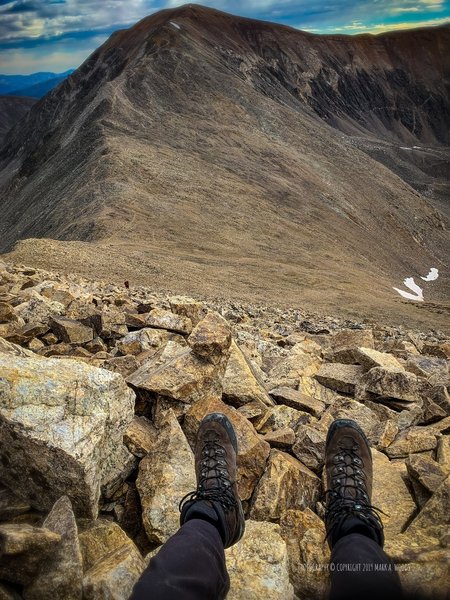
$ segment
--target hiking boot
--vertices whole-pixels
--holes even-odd
[[[180,502],[180,521],[181,525],[192,519],[203,519],[216,526],[221,536],[225,548],[232,546],[242,537],[245,527],[244,514],[237,490],[236,477],[237,470],[236,463],[238,449],[236,436],[232,425],[227,417],[220,413],[211,413],[202,420],[198,431],[195,452],[195,460],[197,483],[197,490],[186,495]]]
[[[326,503],[325,524],[330,547],[332,548],[341,537],[350,533],[361,533],[370,537],[382,547],[384,543],[383,526],[376,508],[371,505],[372,483],[372,460],[371,453],[366,436],[355,421],[347,419],[337,419],[331,425],[327,434],[325,456],[326,494]]]

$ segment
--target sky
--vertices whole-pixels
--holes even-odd
[[[116,30],[129,27],[144,17],[164,8],[172,8],[186,3],[187,1],[165,0],[0,0],[0,74],[26,74],[42,71],[62,72],[77,67]],[[348,34],[371,33],[375,34],[396,29],[438,25],[450,22],[450,0],[205,0],[201,0],[196,3],[242,16],[276,22],[316,33],[341,33]]]

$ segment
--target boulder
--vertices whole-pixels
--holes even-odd
[[[339,394],[335,391],[325,386],[320,383],[313,377],[301,377],[299,382],[298,391],[323,403],[327,405],[331,404],[335,399],[339,397]]]
[[[411,479],[417,480],[427,491],[431,493],[435,492],[447,475],[446,471],[435,461],[430,456],[419,454],[411,454],[405,461],[408,473]]]
[[[349,394],[353,394],[355,390],[355,387],[364,371],[364,367],[357,365],[353,365],[334,363],[323,363],[315,377],[319,383],[335,391]]]
[[[155,444],[147,456],[142,459],[139,466],[139,473],[136,483],[142,506],[143,523],[149,540],[153,543],[162,544],[179,529],[179,503],[186,494],[196,489],[196,483],[194,455],[172,410],[168,411],[164,420],[160,425],[160,430]]]
[[[296,431],[300,426],[312,422],[313,418],[310,414],[284,405],[280,405],[269,408],[260,419],[256,421],[256,428],[259,433],[264,434],[288,427]]]
[[[448,360],[450,359],[450,343],[446,342],[438,343],[433,343],[427,342],[423,344],[422,354],[426,354],[440,358]]]
[[[134,355],[136,356],[145,351],[153,351],[155,352],[161,348],[163,348],[170,338],[170,334],[164,330],[153,329],[148,327],[145,327],[139,330],[131,332],[126,335],[117,342],[117,347],[122,355]]]
[[[32,582],[39,570],[41,564],[47,561],[56,552],[62,536],[48,529],[29,525],[24,523],[0,523],[0,578],[16,584],[26,585]]]
[[[13,306],[8,303],[0,301],[0,323],[6,323],[12,321],[16,321],[17,317],[14,311]]]
[[[185,348],[173,342],[169,342],[162,353],[158,353],[144,362],[141,367],[127,378],[127,382],[134,388],[138,390],[139,395],[149,392],[187,403],[192,403],[208,397],[220,399],[222,392],[222,380],[225,364],[214,364],[209,361],[195,355],[190,348]]]
[[[416,511],[416,505],[411,495],[406,483],[407,479],[407,473],[405,463],[397,461],[391,461],[382,453],[372,448],[373,470],[373,481],[372,504],[384,512],[381,516],[384,525],[386,538],[389,538],[402,532],[405,527]]]
[[[183,317],[190,319],[193,326],[196,326],[206,315],[207,310],[202,302],[193,299],[185,296],[173,296],[168,298],[170,306],[172,312]]]
[[[36,292],[33,292],[31,298],[16,307],[15,311],[16,315],[24,319],[25,323],[33,323],[48,324],[49,318],[56,316],[63,315],[65,311],[65,306],[59,302],[49,300]]]
[[[433,384],[443,383],[448,385],[449,379],[449,368],[448,359],[427,356],[419,355],[408,355],[406,362],[405,368],[416,375],[425,378]]]
[[[208,360],[215,364],[220,363],[225,355],[228,356],[231,343],[231,330],[229,325],[225,319],[215,312],[209,312],[194,328],[186,341],[196,355],[200,357]]]
[[[438,442],[436,457],[438,464],[444,469],[447,474],[450,473],[450,436],[446,435],[441,437]]]
[[[308,600],[327,597],[328,579],[327,569],[330,558],[330,553],[326,537],[325,526],[323,522],[309,507],[304,510],[290,509],[282,514],[280,522],[281,534],[287,545],[288,553],[290,577],[296,596],[301,600]]]
[[[7,521],[13,518],[29,511],[31,507],[28,502],[24,501],[7,488],[0,485],[0,521]]]
[[[437,435],[439,433],[427,426],[414,426],[399,433],[395,439],[386,449],[386,454],[391,458],[399,458],[408,456],[409,454],[428,451],[436,448],[438,442]]]
[[[87,326],[76,320],[70,319],[63,317],[53,317],[49,319],[49,325],[54,334],[65,343],[83,344],[93,340],[94,336],[93,328]]]
[[[234,340],[231,344],[230,354],[223,379],[223,388],[222,397],[224,401],[233,406],[239,407],[249,403],[259,407],[262,412],[266,407],[274,404],[267,392],[264,386],[262,379],[258,374],[252,364],[245,356]]]
[[[3,444],[0,451],[0,479],[38,510],[49,510],[62,494],[70,498],[76,515],[97,515],[101,482],[107,481],[122,446],[123,432],[134,416],[134,395],[119,375],[72,360],[23,357],[0,354],[0,427]]]
[[[300,377],[311,377],[316,375],[320,367],[322,360],[316,356],[305,352],[297,352],[289,354],[289,356],[280,360],[270,371],[268,375],[268,380],[267,384],[269,388],[285,387],[297,388],[300,382]]]
[[[250,515],[251,519],[262,521],[278,521],[282,513],[291,508],[298,508],[302,509],[314,506],[318,498],[320,486],[320,480],[316,475],[291,455],[276,449],[271,449],[266,469],[255,490]]]
[[[295,442],[295,433],[293,429],[289,427],[279,429],[273,432],[269,432],[264,435],[264,440],[269,443],[271,447],[276,448],[283,450],[289,450]]]
[[[318,418],[325,409],[325,404],[322,402],[297,390],[287,387],[280,387],[272,390],[268,393],[276,400],[277,403],[286,405],[301,411],[307,412]]]
[[[186,335],[190,334],[192,330],[192,323],[190,319],[181,315],[159,308],[155,308],[149,312],[146,318],[146,322],[147,326],[166,330]]]
[[[237,479],[239,495],[242,500],[250,499],[256,484],[263,473],[270,450],[270,446],[256,432],[252,424],[235,409],[228,406],[219,400],[211,399],[204,399],[194,404],[185,416],[184,429],[191,446],[194,447],[197,431],[201,421],[206,415],[212,412],[219,412],[225,414],[230,420],[235,430],[238,443],[238,455],[237,459],[238,469]]]
[[[285,543],[280,534],[280,528],[277,524],[248,520],[246,524],[245,533],[241,541],[225,551],[227,568],[230,578],[230,590],[227,596],[227,600],[259,600],[263,598],[267,600],[294,600],[293,588],[289,580],[289,570],[287,548]]]
[[[373,394],[406,402],[420,402],[425,387],[424,382],[418,379],[416,375],[405,371],[395,371],[379,367],[375,367],[362,376],[360,381],[360,385]]]
[[[356,364],[362,365],[365,369],[369,370],[375,367],[381,367],[389,370],[404,371],[404,368],[400,362],[391,354],[377,351],[372,348],[359,347],[354,352],[354,357]]]
[[[356,421],[365,433],[368,438],[373,438],[373,433],[379,424],[379,420],[376,414],[370,408],[359,402],[349,398],[342,398],[342,397],[335,400],[335,402],[329,407],[327,409],[323,416],[324,417],[328,415],[332,417],[332,420],[339,419],[351,419]]]
[[[374,348],[374,342],[373,331],[370,329],[343,329],[332,335],[329,339],[330,348],[335,351],[361,347]]]
[[[79,537],[83,558],[84,575],[83,582],[83,600],[128,600],[134,585],[144,570],[145,564],[135,544],[115,522],[99,520],[97,521],[87,521],[81,524]]]
[[[324,464],[325,450],[325,446],[327,431],[324,429],[307,425],[304,425],[298,429],[295,442],[292,451],[299,460],[310,469],[318,474],[321,471]]]
[[[25,600],[53,600],[61,597],[67,600],[82,600],[82,580],[83,576],[82,559],[78,538],[78,531],[70,500],[67,496],[63,496],[55,504],[42,526],[61,536],[61,541],[54,555],[48,560],[41,564],[39,572],[32,582],[25,590],[23,595]]]
[[[153,448],[157,439],[158,433],[152,422],[143,416],[135,416],[125,431],[123,440],[129,451],[136,456],[141,458],[147,455]]]
[[[409,537],[415,537],[419,538],[425,535],[429,538],[434,538],[437,540],[445,539],[442,537],[448,535],[450,523],[450,476],[447,476],[439,486],[428,501],[409,525],[406,531]]]
[[[128,377],[132,374],[139,369],[139,364],[135,356],[131,355],[124,356],[118,356],[110,358],[103,360],[101,365],[103,369],[119,374],[124,378]]]

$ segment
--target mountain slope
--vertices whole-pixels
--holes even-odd
[[[3,139],[8,131],[19,121],[24,117],[36,101],[34,98],[10,96],[0,96],[0,146],[1,146]]]
[[[384,138],[446,145],[449,118],[448,99],[444,93],[449,80],[442,54],[448,44],[448,29],[413,33],[409,43],[405,34],[372,37],[316,36],[285,27],[236,17],[193,5],[151,15],[129,30],[117,32],[72,75],[35,105],[23,124],[11,131],[1,153],[0,250],[10,250],[18,239],[42,237],[90,242],[86,245],[40,245],[39,256],[71,269],[109,269],[118,277],[157,281],[161,286],[240,297],[260,297],[275,302],[305,302],[351,310],[411,311],[391,289],[407,276],[426,274],[431,266],[441,269],[442,277],[432,286],[435,303],[448,298],[448,220],[395,174],[362,152],[344,132]],[[413,62],[409,55],[419,36],[423,43]],[[35,242],[19,247],[22,256],[36,248]],[[428,103],[421,102],[426,90],[431,98]],[[411,82],[402,88],[395,78]]]

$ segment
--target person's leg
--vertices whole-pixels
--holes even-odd
[[[326,529],[330,547],[332,551],[330,563],[331,585],[330,600],[375,599],[389,600],[393,598],[400,600],[402,596],[400,581],[393,563],[383,551],[384,538],[382,522],[371,503],[372,485],[372,461],[371,452],[366,437],[355,421],[340,419],[332,424],[327,436],[325,461],[327,494],[326,519]]]
[[[224,550],[238,541],[244,533],[245,523],[242,507],[238,494],[236,481],[237,469],[236,463],[238,450],[236,436],[230,421],[222,413],[212,413],[204,418],[198,430],[195,452],[195,465],[198,488],[180,501],[180,529],[160,549],[134,587],[130,600],[211,600],[225,598],[229,588],[229,578],[226,570]]]
[[[198,519],[194,519],[185,523],[161,548],[156,556],[152,558],[147,568],[138,582],[135,586],[130,600],[171,600],[175,599],[182,600],[220,600],[226,597],[229,587],[229,578],[226,569],[223,543],[217,528],[209,522]]]

